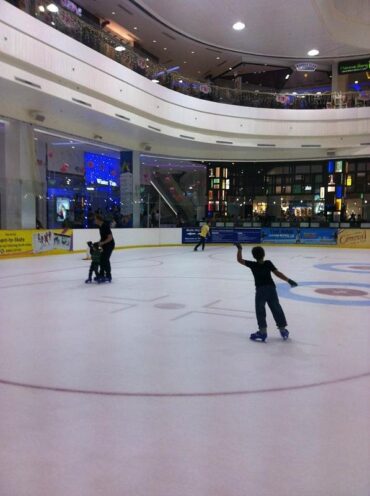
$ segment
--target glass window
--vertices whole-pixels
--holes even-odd
[[[294,185],[293,186],[293,194],[297,194],[301,193],[301,185],[297,184],[296,184]]]
[[[296,170],[296,174],[299,173],[309,173],[310,171],[310,165],[296,165],[295,172]]]

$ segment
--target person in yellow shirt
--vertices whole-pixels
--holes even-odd
[[[210,222],[208,221],[201,227],[200,236],[200,240],[196,246],[194,247],[194,251],[198,251],[197,250],[200,245],[202,245],[202,251],[204,251],[205,243],[206,239],[209,235],[210,229]]]

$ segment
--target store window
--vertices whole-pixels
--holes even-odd
[[[116,227],[122,227],[121,200],[119,184],[120,178],[120,150],[68,136],[55,135],[47,131],[35,130],[34,137],[36,157],[39,168],[43,170],[46,178],[46,216],[48,228],[69,227],[79,228],[94,227],[94,213],[99,212]]]

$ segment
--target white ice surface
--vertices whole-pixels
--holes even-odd
[[[248,335],[256,329],[254,310],[254,287],[251,272],[235,262],[236,250],[232,247],[207,246],[205,252],[193,253],[192,247],[116,250],[112,257],[113,284],[85,285],[89,265],[81,254],[0,261],[0,496],[370,496],[370,251],[306,247],[267,247],[267,256],[279,270],[303,285],[291,290],[277,279],[280,300],[288,320],[291,340],[281,341],[268,309],[269,339],[265,344],[251,342]],[[335,288],[341,289],[335,296],[316,292]],[[318,269],[316,264],[333,264],[334,271]],[[250,247],[245,247],[243,257],[250,258]]]

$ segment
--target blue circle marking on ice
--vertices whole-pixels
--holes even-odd
[[[299,282],[297,288],[292,288],[286,284],[278,284],[278,288],[279,296],[290,299],[302,302],[331,305],[348,306],[370,306],[370,284],[343,282],[345,283],[337,282],[307,281],[305,282]],[[336,296],[339,298],[321,298],[317,296],[312,296],[304,294],[298,292],[301,287],[306,288],[312,288],[313,293],[318,288],[318,294],[324,294],[323,288],[328,290],[326,295]],[[359,295],[359,299],[347,299],[357,294]],[[360,291],[352,291],[356,288]],[[365,288],[361,291],[360,288]]]
[[[363,262],[358,262],[352,263],[348,262],[346,263],[329,263],[313,265],[315,266],[313,267],[323,270],[342,272],[361,274],[370,274],[370,265]]]

